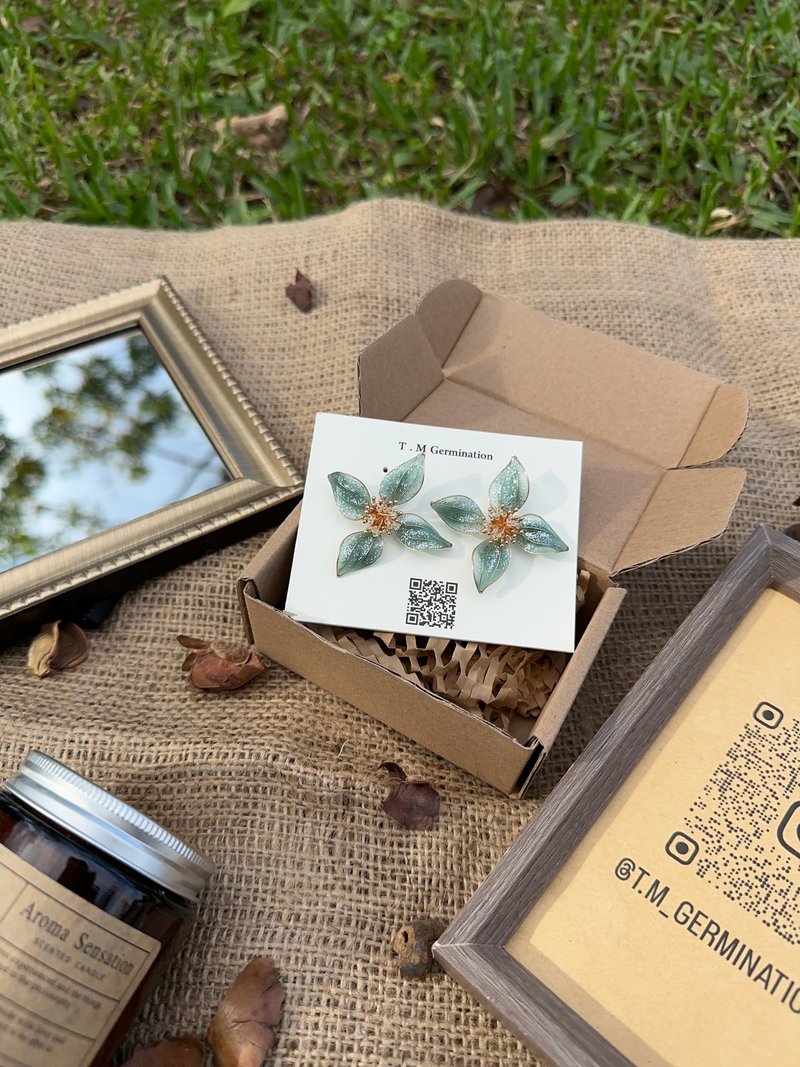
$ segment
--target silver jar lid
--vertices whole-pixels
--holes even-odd
[[[215,869],[213,863],[190,846],[138,811],[49,756],[34,750],[29,753],[19,771],[5,786],[8,791],[57,824],[162,886],[187,900],[198,900]]]

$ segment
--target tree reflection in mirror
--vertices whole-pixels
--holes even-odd
[[[142,330],[134,327],[0,372],[0,572],[229,481],[232,477]]]

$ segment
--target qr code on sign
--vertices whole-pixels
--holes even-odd
[[[755,916],[789,944],[800,944],[800,723],[774,704],[762,700],[751,713],[742,730],[690,808],[685,824],[697,849],[696,875]]]
[[[409,584],[409,593],[406,611],[406,623],[411,626],[430,627],[445,629],[452,629],[455,623],[458,587],[458,582],[431,579],[411,578]]]

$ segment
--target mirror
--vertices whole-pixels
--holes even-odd
[[[218,533],[302,492],[302,482],[263,422],[200,331],[165,278],[160,279],[0,331],[0,624],[60,617],[55,612],[125,588],[146,563],[167,552],[172,563],[180,547],[217,538]]]
[[[0,380],[0,525],[0,572],[229,481],[232,477],[140,328],[130,329],[6,371]]]

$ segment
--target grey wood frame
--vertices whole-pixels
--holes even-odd
[[[269,430],[201,332],[165,277],[160,278],[0,330],[0,379],[3,370],[134,327],[142,329],[190,409],[232,475],[231,481],[0,573],[0,621],[41,618],[43,603],[55,597],[67,598],[95,582],[101,584],[104,595],[114,587],[108,583],[109,576],[144,565],[153,558],[209,536],[238,521],[244,520],[302,492],[302,481]]]
[[[504,948],[624,781],[760,595],[769,587],[800,601],[800,543],[763,525],[753,534],[638,681],[539,810],[505,856],[434,945],[434,955],[444,968],[503,1022],[521,1041],[554,1067],[629,1067],[631,1062]]]

